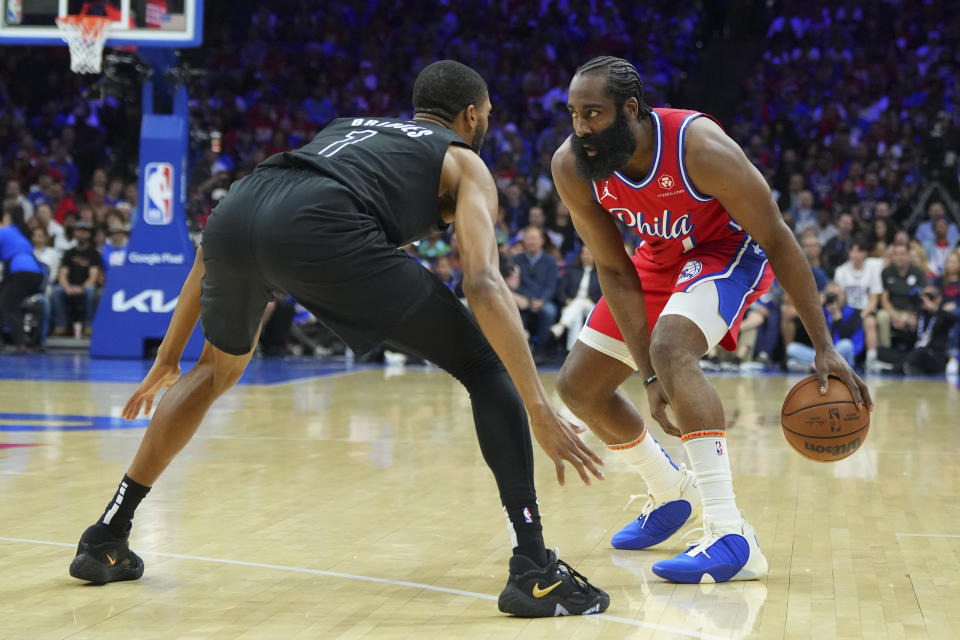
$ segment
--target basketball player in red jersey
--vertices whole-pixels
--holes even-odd
[[[551,166],[558,193],[570,210],[578,232],[594,254],[603,293],[561,370],[557,388],[565,402],[612,450],[621,451],[647,482],[649,498],[639,517],[612,537],[614,548],[641,549],[660,543],[675,534],[703,504],[703,535],[683,553],[653,565],[654,573],[670,581],[696,583],[754,579],[766,574],[767,565],[751,525],[742,517],[735,501],[720,398],[698,365],[700,358],[716,344],[734,350],[742,316],[752,302],[769,288],[776,272],[814,343],[821,390],[825,390],[831,374],[849,385],[857,402],[872,405],[868,390],[835,349],[823,315],[813,277],[795,237],[785,224],[762,176],[710,115],[675,109],[652,109],[643,102],[642,83],[633,65],[617,57],[599,57],[579,67],[571,82],[568,102],[574,133],[556,152]],[[668,434],[680,435],[693,469],[675,465],[645,428],[639,411],[617,388],[637,369],[643,377],[652,414]],[[614,217],[636,231],[644,241],[631,259],[626,253]],[[672,406],[677,425],[665,413]]]

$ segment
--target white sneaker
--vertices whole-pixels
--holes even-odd
[[[754,528],[743,518],[740,522],[727,525],[705,522],[702,537],[684,552],[670,559],[655,563],[652,568],[653,573],[666,580],[679,583],[701,583],[724,582],[736,580],[752,580],[765,576],[768,570],[768,563],[759,547]]]
[[[707,371],[720,371],[721,369],[720,364],[712,360],[704,358],[699,361],[699,365],[702,370]]]
[[[757,361],[744,361],[740,363],[739,368],[740,372],[748,373],[751,372],[762,371],[765,367],[764,363]]]
[[[946,366],[945,373],[948,376],[957,376],[960,371],[960,364],[956,358],[951,358],[948,362]]]
[[[878,374],[890,371],[894,369],[894,365],[877,359],[868,359],[865,364],[865,369],[868,374]]]
[[[407,357],[404,353],[385,350],[384,353],[384,361],[387,366],[397,367],[401,367],[405,365]]]

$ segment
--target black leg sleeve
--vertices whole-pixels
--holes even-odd
[[[457,378],[466,388],[470,395],[478,440],[484,459],[494,474],[505,510],[518,541],[513,544],[524,551],[543,545],[533,477],[533,462],[531,438],[526,412],[519,395],[504,367],[473,318],[462,304],[440,281],[435,279],[433,293],[422,306],[400,325],[390,332],[388,343],[432,362]]]

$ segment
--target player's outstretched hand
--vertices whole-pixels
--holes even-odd
[[[127,420],[135,420],[143,407],[145,414],[149,414],[152,408],[154,397],[162,389],[175,383],[181,375],[181,369],[177,363],[167,363],[156,360],[146,376],[127,402],[122,413],[122,417]]]
[[[835,348],[831,347],[830,349],[817,352],[815,356],[815,365],[819,379],[819,386],[821,394],[825,394],[828,386],[830,375],[839,378],[849,388],[858,407],[864,404],[872,411],[874,406],[868,387],[864,382],[853,370]]]
[[[577,434],[584,430],[556,413],[552,408],[546,408],[537,415],[531,414],[531,428],[538,443],[555,464],[558,481],[562,487],[565,483],[565,461],[572,464],[585,484],[590,485],[591,481],[587,471],[600,480],[605,478],[597,466],[603,464],[602,460],[587,446]]]
[[[646,387],[648,402],[652,417],[657,421],[665,433],[676,437],[680,437],[681,433],[678,427],[672,423],[666,411],[669,405],[669,401],[659,381],[655,380]]]

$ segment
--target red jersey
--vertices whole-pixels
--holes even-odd
[[[634,230],[644,241],[637,253],[658,264],[673,265],[682,261],[685,253],[706,243],[729,244],[732,250],[741,245],[747,236],[716,199],[697,191],[688,176],[683,157],[684,137],[690,123],[698,117],[707,117],[717,122],[712,116],[694,111],[674,109],[652,109],[655,140],[654,159],[648,174],[637,183],[618,171],[606,179],[593,181],[592,185],[597,202],[613,216]]]

